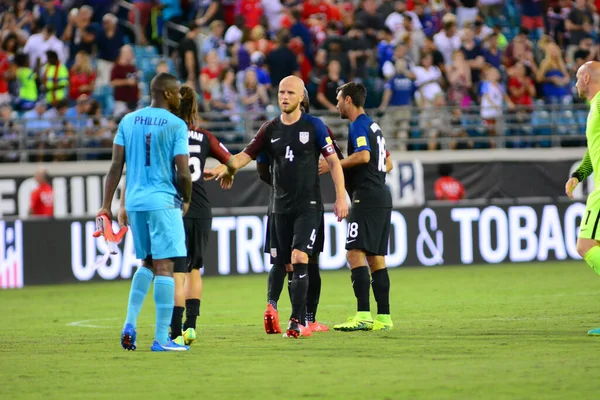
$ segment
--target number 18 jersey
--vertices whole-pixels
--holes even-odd
[[[359,165],[345,170],[348,185],[352,190],[352,206],[369,208],[392,207],[391,194],[385,183],[386,175],[386,153],[385,140],[378,124],[365,114],[361,114],[349,125],[348,148],[348,155],[365,150],[370,151],[370,159],[368,163]]]

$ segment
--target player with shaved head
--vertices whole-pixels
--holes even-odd
[[[340,222],[348,214],[343,174],[339,159],[330,141],[327,129],[321,120],[301,111],[301,103],[305,96],[303,80],[294,76],[288,76],[279,83],[278,101],[281,112],[279,116],[263,124],[253,139],[243,151],[232,158],[228,166],[222,165],[204,175],[208,178],[215,177],[221,179],[233,175],[264,151],[271,158],[273,165],[272,183],[273,187],[272,216],[274,232],[270,240],[272,251],[283,260],[290,260],[293,267],[291,290],[292,311],[286,332],[283,336],[296,338],[311,335],[310,329],[302,329],[301,321],[305,312],[309,278],[308,273],[309,258],[313,253],[322,219],[323,209],[318,172],[319,158],[321,153],[331,168],[336,194],[334,212]]]
[[[566,184],[566,194],[573,200],[573,192],[577,185],[594,172],[600,172],[600,62],[591,61],[582,65],[577,72],[576,88],[580,97],[587,99],[591,103],[586,128],[587,150],[578,169],[574,172]],[[586,204],[586,210],[581,223],[577,246],[578,253],[595,272],[600,275],[600,231],[599,227],[600,217],[600,176],[594,175],[595,188],[588,196]],[[600,336],[600,328],[589,330],[588,335]]]

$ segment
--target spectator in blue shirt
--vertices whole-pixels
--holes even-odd
[[[406,60],[401,59],[396,61],[394,69],[389,70],[391,64],[388,63],[384,73],[389,79],[385,85],[382,101],[379,107],[380,112],[385,113],[382,119],[382,127],[384,132],[388,132],[398,139],[406,139],[410,128],[411,112],[410,105],[414,94],[415,88],[413,80],[406,75],[408,69]],[[402,142],[396,147],[401,150],[406,150],[406,144]]]
[[[40,26],[44,26],[49,25],[53,27],[55,31],[58,38],[61,38],[64,33],[65,29],[67,25],[67,13],[59,6],[57,6],[54,0],[42,0],[41,5],[39,23]]]
[[[312,48],[312,37],[311,33],[309,29],[301,20],[301,12],[297,9],[293,9],[291,13],[291,17],[290,19],[291,25],[289,29],[291,37],[299,37],[302,41],[304,43],[305,55],[313,65],[314,56]]]
[[[394,36],[392,31],[386,26],[381,30],[380,35],[380,41],[377,48],[377,57],[379,65],[379,70],[382,74],[383,66],[387,61],[392,61],[394,54],[394,45],[393,40]]]
[[[110,74],[115,63],[119,55],[120,48],[125,44],[124,35],[118,25],[118,20],[116,16],[109,13],[102,18],[102,28],[98,34],[96,43],[98,52],[97,55],[97,76],[96,83],[98,87],[110,84]]]
[[[494,32],[487,38],[488,47],[483,51],[485,63],[491,65],[495,68],[500,70],[502,65],[502,51],[498,47],[498,35]]]

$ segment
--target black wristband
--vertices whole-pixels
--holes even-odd
[[[584,178],[582,178],[582,174],[578,169],[571,174],[572,179],[573,178],[577,178],[579,182],[582,182]]]

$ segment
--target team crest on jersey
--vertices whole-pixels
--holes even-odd
[[[277,256],[277,249],[275,248],[271,248],[271,249],[270,253],[273,258],[276,258]]]
[[[309,140],[309,132],[303,131],[304,132],[299,132],[299,141],[303,144],[307,144]]]

